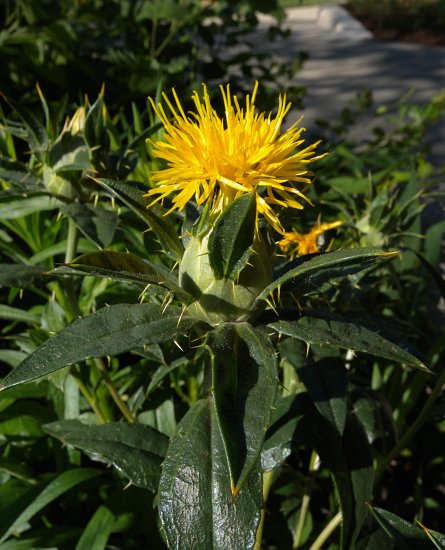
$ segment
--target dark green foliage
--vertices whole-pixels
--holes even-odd
[[[274,57],[251,48],[246,52],[246,35],[258,26],[257,10],[281,16],[276,0],[259,3],[242,0],[203,3],[198,0],[139,0],[134,2],[130,0],[89,0],[78,2],[49,0],[42,4],[33,0],[16,0],[3,3],[0,9],[0,22],[3,30],[0,51],[3,69],[0,79],[0,89],[7,97],[32,103],[30,92],[37,81],[43,85],[46,94],[52,101],[67,93],[70,101],[77,101],[83,93],[95,97],[102,85],[106,82],[108,102],[113,108],[129,108],[132,100],[142,105],[148,95],[155,96],[160,82],[167,88],[176,86],[183,91],[210,80],[228,80],[230,66],[241,66],[250,87],[253,78],[260,78],[273,84],[271,76],[277,72],[291,76],[295,70]],[[98,130],[98,117],[92,114],[90,127],[93,133]],[[296,87],[291,90],[297,98],[301,95],[301,88]],[[89,144],[96,140],[92,134],[88,133]],[[277,25],[274,32],[279,35],[281,31]],[[100,118],[100,106],[96,112]]]

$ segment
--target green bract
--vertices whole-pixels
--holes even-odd
[[[269,254],[263,241],[257,237],[251,249],[248,262],[235,278],[229,277],[216,278],[210,262],[209,247],[210,234],[206,234],[200,237],[192,237],[187,246],[180,265],[179,274],[179,281],[182,288],[196,299],[187,308],[187,313],[214,325],[227,321],[235,321],[252,317],[251,307],[261,292],[272,280],[272,273]]]

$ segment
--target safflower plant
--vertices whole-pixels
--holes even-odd
[[[133,352],[145,356],[177,348],[177,358],[159,366],[148,387],[147,395],[181,369],[182,382],[173,387],[189,406],[169,439],[162,431],[138,421],[128,402],[111,386],[114,399],[126,422],[111,422],[98,415],[93,419],[66,418],[46,425],[44,430],[64,443],[110,462],[134,485],[156,492],[162,535],[168,547],[184,549],[231,548],[260,548],[267,516],[267,501],[271,486],[299,442],[310,454],[310,470],[315,472],[317,460],[326,466],[333,477],[336,496],[330,516],[311,548],[321,548],[337,526],[341,527],[339,547],[349,549],[365,538],[368,519],[366,503],[372,501],[375,470],[370,444],[361,418],[350,406],[346,392],[347,362],[357,354],[370,354],[401,365],[428,371],[423,362],[392,339],[358,321],[321,306],[340,280],[350,280],[355,288],[398,254],[373,248],[355,248],[321,252],[316,237],[341,225],[340,220],[320,224],[305,236],[285,228],[286,219],[310,205],[304,191],[314,177],[308,168],[322,156],[316,154],[317,143],[305,146],[299,122],[284,131],[283,120],[291,106],[282,95],[275,115],[256,112],[257,84],[244,103],[231,95],[229,86],[220,88],[225,115],[218,115],[206,86],[192,95],[194,109],[186,112],[175,90],[151,104],[164,129],[161,138],[149,138],[150,153],[159,160],[159,167],[152,175],[153,187],[145,192],[131,182],[107,178],[90,170],[90,183],[134,213],[155,236],[162,250],[150,257],[114,249],[85,252],[49,272],[52,277],[75,278],[92,275],[141,286],[140,303],[116,303],[80,316],[40,345],[3,379],[1,390],[32,381],[93,358],[99,360]],[[295,523],[293,548],[302,544],[309,510],[305,499]],[[188,385],[188,374],[184,364],[193,369],[194,385]],[[381,510],[373,513],[384,523]]]

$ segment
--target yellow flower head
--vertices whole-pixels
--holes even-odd
[[[282,123],[291,106],[285,95],[280,97],[276,116],[255,112],[255,99],[258,87],[256,82],[252,95],[246,97],[245,108],[241,107],[236,96],[231,97],[229,85],[220,87],[225,109],[224,118],[220,118],[211,103],[205,84],[201,98],[195,90],[192,96],[196,111],[186,114],[174,89],[172,103],[164,92],[163,98],[173,116],[171,121],[161,103],[156,104],[149,98],[154,110],[165,127],[165,140],[153,142],[153,155],[167,161],[167,167],[154,173],[152,178],[158,185],[148,192],[148,196],[157,195],[156,202],[174,193],[172,210],[182,210],[193,197],[199,206],[210,201],[214,209],[221,211],[225,206],[244,193],[255,192],[257,209],[279,233],[284,233],[284,229],[272,207],[274,205],[299,209],[304,208],[299,200],[310,202],[295,185],[304,186],[310,183],[310,174],[305,166],[325,155],[314,156],[317,143],[298,150],[304,141],[300,136],[304,130],[296,125],[281,133]]]
[[[344,222],[340,221],[330,223],[316,224],[309,233],[301,234],[295,231],[285,233],[284,238],[277,243],[283,253],[290,257],[292,259],[297,256],[319,252],[318,237],[329,230],[340,226]]]

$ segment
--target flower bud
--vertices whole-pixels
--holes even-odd
[[[272,273],[269,253],[265,244],[260,235],[256,234],[248,264],[241,271],[235,280],[229,277],[217,279],[214,274],[210,264],[208,247],[210,231],[204,235],[191,237],[182,258],[179,271],[179,279],[181,287],[194,297],[195,301],[186,308],[188,314],[203,320],[211,325],[216,325],[228,321],[247,320],[259,312],[252,309],[253,304],[260,293],[272,280]]]

